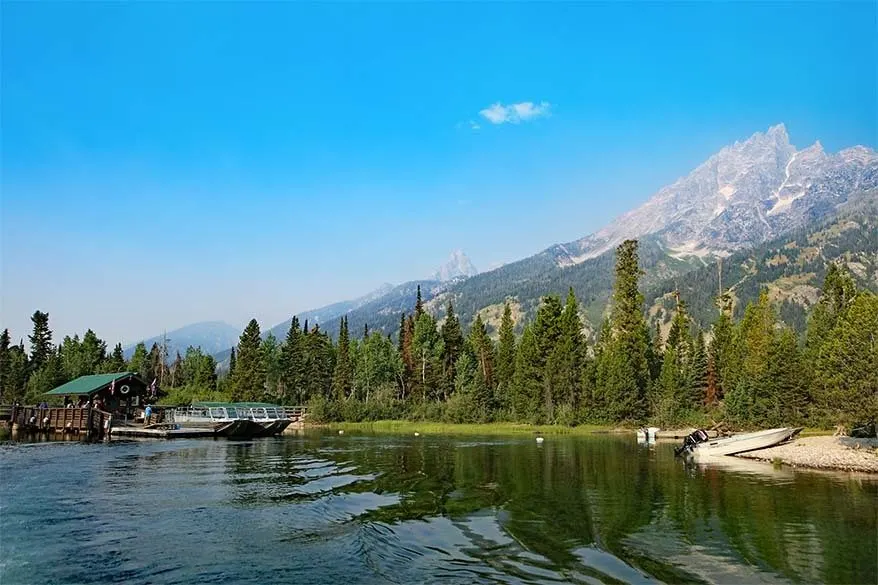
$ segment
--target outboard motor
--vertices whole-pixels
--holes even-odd
[[[709,437],[706,431],[702,429],[698,429],[684,438],[683,445],[675,450],[675,455],[678,456],[689,453],[700,443],[708,441]]]

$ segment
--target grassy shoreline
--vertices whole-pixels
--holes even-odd
[[[535,425],[524,423],[499,422],[495,423],[473,423],[469,424],[422,421],[423,422],[400,420],[382,420],[367,422],[338,422],[310,425],[311,428],[324,428],[356,432],[364,432],[410,434],[416,432],[425,434],[474,435],[528,434],[561,435],[614,434],[629,434],[635,432],[636,428],[614,425],[596,425],[590,424],[571,427],[560,425]],[[823,436],[832,434],[831,430],[810,427],[806,427],[799,436]]]
[[[516,423],[496,423],[466,424],[431,422],[420,422],[396,420],[384,420],[380,421],[355,423],[351,422],[337,422],[319,426],[335,430],[407,434],[418,432],[424,434],[492,435],[513,434],[578,435],[600,433],[633,433],[635,429],[606,425],[582,425],[575,427],[570,427],[558,425],[535,425]]]

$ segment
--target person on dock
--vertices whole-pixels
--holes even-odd
[[[70,400],[69,396],[65,395],[63,401],[64,408],[68,408],[71,404],[71,400]]]
[[[145,425],[149,425],[151,423],[152,409],[151,407],[148,403],[145,408],[144,415],[144,423]]]

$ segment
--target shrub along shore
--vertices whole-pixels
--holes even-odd
[[[411,434],[415,433],[435,435],[502,435],[519,434],[542,435],[580,435],[600,433],[632,433],[633,429],[601,425],[582,425],[574,427],[559,425],[534,425],[523,423],[477,423],[471,424],[430,422],[426,421],[422,422],[399,420],[383,420],[370,422],[338,422],[321,425],[333,430],[402,434]]]

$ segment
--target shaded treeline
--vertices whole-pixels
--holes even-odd
[[[561,424],[654,422],[662,426],[723,420],[741,427],[784,424],[849,425],[874,419],[878,411],[878,295],[858,288],[846,270],[833,263],[827,267],[822,293],[802,337],[782,323],[765,290],[735,318],[728,295],[717,298],[718,318],[706,329],[690,317],[684,296],[675,294],[673,317],[666,331],[650,329],[645,318],[637,242],[629,239],[617,248],[614,286],[610,309],[593,343],[585,337],[580,306],[571,288],[563,302],[558,296],[544,296],[533,320],[516,325],[507,302],[496,342],[479,316],[465,329],[449,302],[441,322],[425,310],[419,293],[411,314],[401,316],[397,338],[367,329],[352,333],[342,317],[336,343],[319,327],[293,319],[285,339],[261,338],[257,320],[250,321],[232,354],[228,375],[216,380],[214,359],[193,348],[169,361],[160,346],[138,346],[129,364],[123,361],[120,345],[107,357],[105,345],[91,331],[53,347],[46,313],[35,312],[30,356],[21,345],[9,347],[8,331],[2,335],[2,385],[4,400],[27,395],[29,399],[79,374],[130,369],[170,390],[169,403],[205,398],[311,404],[314,419],[354,421],[403,418],[455,422],[511,421]]]

